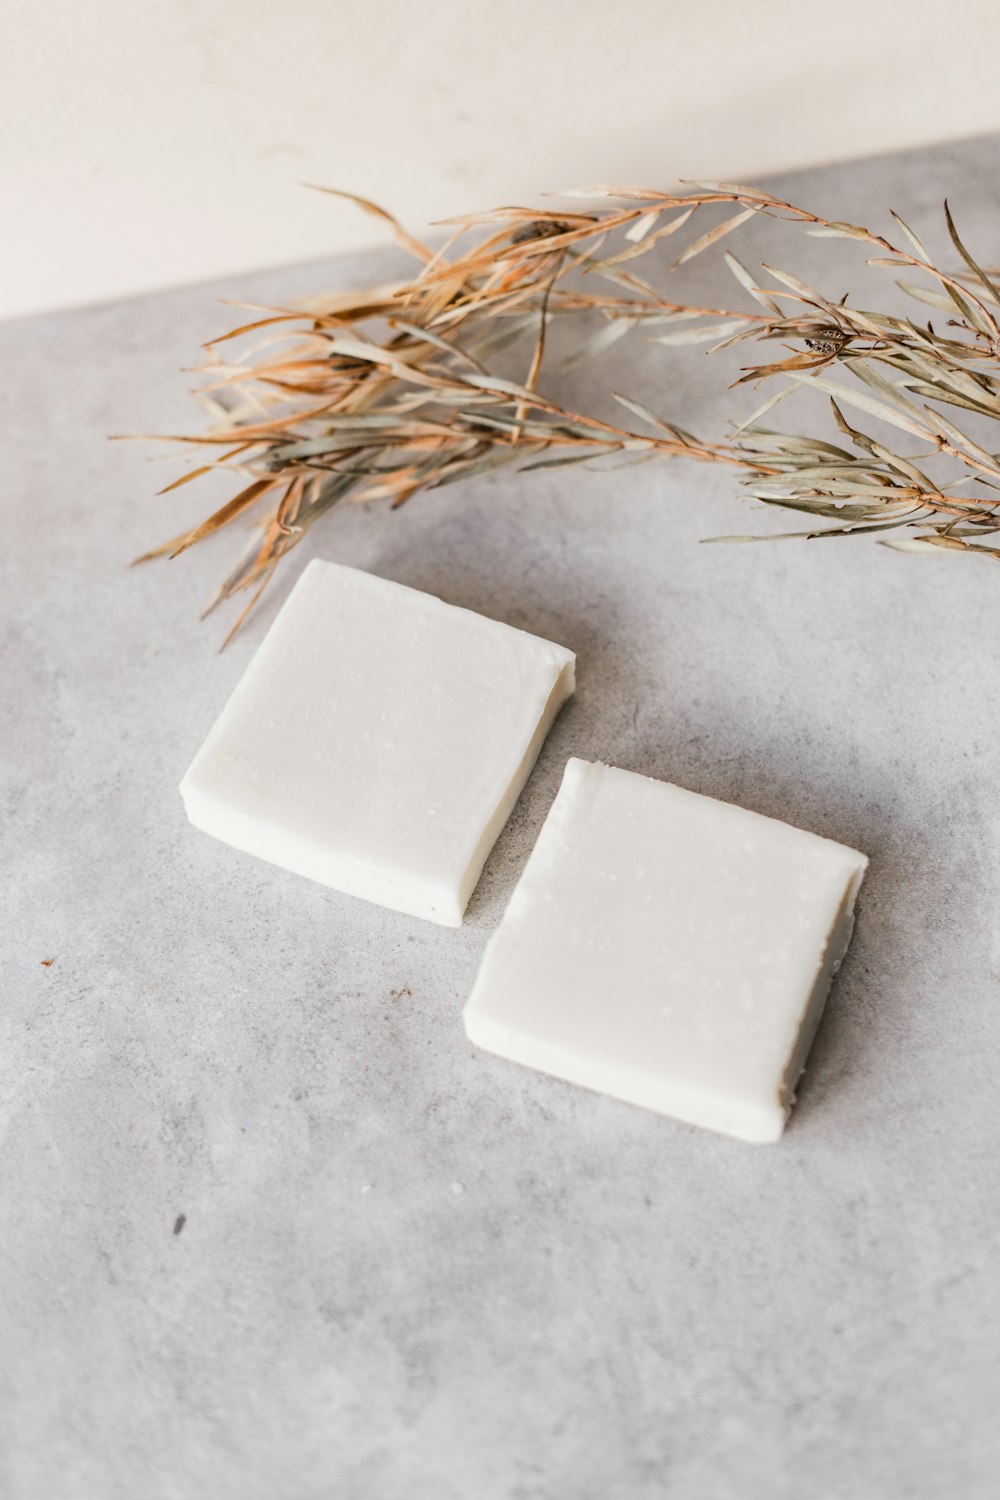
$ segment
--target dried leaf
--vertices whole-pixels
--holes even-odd
[[[624,336],[632,325],[627,320],[618,320],[607,324],[582,343],[575,351],[564,360],[561,367],[564,372],[568,372],[587,360],[604,351]]]
[[[649,342],[671,346],[687,346],[711,342],[743,328],[743,320],[734,320],[726,323],[692,329],[691,328],[654,337]]]
[[[754,426],[759,419],[784,399],[791,393],[792,387],[786,387],[779,390],[758,407],[742,422],[734,428],[732,435],[735,438]]]
[[[560,190],[551,195],[555,197],[577,199],[637,199],[644,202],[655,199],[658,195],[640,187],[617,187],[606,185],[583,187]]]
[[[640,403],[615,391],[614,399],[627,409],[651,425],[676,435],[678,430]]]
[[[541,460],[521,466],[520,472],[525,473],[541,469],[563,467],[575,464],[591,462],[595,455],[591,452],[580,454],[575,454],[567,456]]]
[[[764,192],[758,187],[718,181],[695,179],[681,179],[686,186],[705,189],[714,194],[737,198],[751,198],[763,204],[772,204],[776,206],[783,206],[779,200]]]
[[[950,298],[939,290],[925,287],[903,280],[898,280],[895,284],[909,296],[921,302],[945,311],[949,311],[953,305]]]
[[[798,539],[815,540],[830,537],[863,536],[912,524],[909,520],[901,519],[887,522],[860,522],[843,526],[794,532],[736,535],[725,535],[703,538],[702,543],[757,542],[767,542]]]
[[[835,397],[840,401],[853,406],[925,439],[930,436],[927,425],[922,425],[895,408],[855,390],[819,377],[793,373],[790,378],[804,385],[813,386]]]
[[[672,235],[690,219],[694,209],[689,207],[655,233],[645,238],[642,243],[608,258],[590,262],[585,269],[588,273],[592,271],[606,271],[622,263],[646,254],[661,240]]]
[[[655,211],[644,215],[633,224],[625,233],[625,240],[637,244],[642,240],[657,221],[658,215]]]
[[[388,225],[397,241],[418,259],[426,264],[435,259],[435,253],[406,231],[395,217],[379,205],[368,199],[352,193],[312,183],[303,183],[304,187],[353,203],[364,212]]]
[[[725,261],[736,278],[759,304],[779,319],[782,315],[781,310],[778,304],[760,288],[751,274],[743,264],[730,251],[726,251],[724,255]]]
[[[186,534],[170,555],[176,557],[193,545],[227,524],[246,511],[274,487],[276,482],[273,478],[256,481],[234,497],[193,530]]]
[[[906,537],[885,540],[880,544],[901,552],[912,553],[927,553],[932,554],[938,550],[930,539],[922,537]]]
[[[986,273],[973,258],[964,245],[958,234],[947,200],[944,205],[944,212],[949,235],[955,248],[975,276],[988,299],[995,305],[1000,305],[1000,294]],[[990,317],[994,333],[1000,334],[995,321]]]
[[[677,259],[671,269],[676,270],[699,254],[717,243],[756,213],[755,209],[749,208],[731,217],[699,237],[687,247]]]

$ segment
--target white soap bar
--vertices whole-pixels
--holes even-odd
[[[490,1051],[564,1079],[751,1142],[779,1139],[835,972],[851,939],[854,903],[868,860],[849,848],[737,807],[626,771],[570,759],[562,785],[504,917],[487,949],[464,1015],[469,1038]]]
[[[349,894],[446,925],[458,926],[487,856],[537,757],[548,729],[574,686],[574,655],[564,648],[414,590],[341,565],[313,560],[305,570],[183,781],[181,791],[191,823],[237,848]]]

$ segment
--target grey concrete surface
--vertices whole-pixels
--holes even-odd
[[[2,394],[2,1082],[0,1086],[0,1491],[7,1500],[953,1500],[988,1500],[1000,1487],[999,1125],[1000,569],[962,556],[904,557],[866,541],[701,547],[716,532],[796,528],[740,497],[730,475],[686,464],[489,478],[408,504],[335,514],[292,563],[247,633],[219,657],[220,623],[196,618],[239,539],[222,539],[173,563],[128,571],[132,555],[194,519],[212,497],[194,486],[158,501],[152,491],[179,471],[106,433],[176,430],[197,421],[180,368],[232,317],[220,294],[266,301],[394,272],[399,258],[388,252],[13,324],[0,328]],[[476,1054],[463,1037],[459,1009],[571,752],[666,777],[856,845],[872,857],[853,948],[832,997],[791,1128],[778,1148],[741,1146]],[[302,563],[312,554],[360,565],[566,643],[579,653],[579,695],[558,722],[458,933],[368,907],[241,856],[186,826],[176,784]],[[830,214],[881,221],[892,204],[945,252],[938,209],[945,192],[984,259],[1000,259],[997,140],[816,171],[783,185]],[[723,366],[635,343],[616,347],[603,378],[708,433],[756,398],[723,391]],[[756,229],[743,255],[767,254],[840,290],[852,247]],[[704,259],[685,291],[738,298],[715,257]],[[595,402],[595,366],[556,383],[568,399]]]

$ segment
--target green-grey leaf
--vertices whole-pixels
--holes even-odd
[[[741,319],[706,327],[691,329],[655,336],[648,342],[678,347],[706,343],[719,339],[720,334],[724,340],[727,335],[743,328],[745,320]]]
[[[562,372],[568,372],[586,360],[605,350],[620,339],[633,325],[633,321],[625,317],[607,323],[589,338],[585,340],[561,363]]]

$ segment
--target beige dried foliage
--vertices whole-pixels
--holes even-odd
[[[384,501],[397,508],[417,493],[515,463],[524,472],[624,453],[639,461],[670,456],[731,466],[756,500],[807,514],[811,529],[786,535],[814,537],[899,532],[886,542],[902,551],[957,550],[1000,556],[984,539],[1000,530],[1000,457],[965,431],[971,413],[980,434],[1000,418],[1000,276],[973,260],[945,207],[946,224],[961,270],[937,267],[909,226],[893,214],[903,247],[861,226],[833,221],[749,186],[690,184],[681,194],[602,186],[561,195],[587,201],[586,211],[503,208],[450,221],[451,235],[440,249],[427,248],[374,203],[341,194],[386,222],[419,265],[411,280],[315,300],[307,306],[247,309],[254,317],[207,344],[209,360],[200,396],[214,417],[207,432],[167,440],[195,446],[199,462],[162,493],[221,468],[240,477],[238,494],[199,525],[138,559],[177,554],[237,519],[253,518],[252,542],[207,608],[241,595],[246,600],[227,641],[241,624],[280,562],[313,524],[342,502]],[[749,364],[736,382],[774,385],[766,400],[724,440],[702,441],[627,394],[616,397],[633,422],[623,426],[564,408],[539,389],[553,322],[584,315],[599,328],[576,337],[570,363],[596,358],[615,341],[637,334],[664,346],[780,344],[783,357]],[[754,274],[728,250],[721,252],[753,309],[708,307],[667,300],[633,270],[641,258],[666,252],[662,242],[691,224],[698,231],[672,260],[673,270],[710,251],[760,216],[811,233],[851,240],[921,308],[920,318],[852,308],[845,293],[833,299],[775,266]],[[829,402],[835,441],[777,431],[760,423],[789,393],[805,388]],[[523,379],[514,381],[495,372],[498,355],[524,344]],[[263,335],[242,358],[230,352],[253,335]]]

